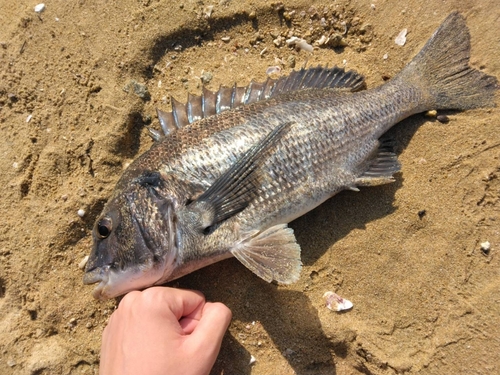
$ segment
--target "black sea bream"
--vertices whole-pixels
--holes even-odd
[[[287,223],[311,210],[341,190],[390,183],[399,166],[396,156],[381,138],[392,126],[411,115],[433,109],[454,109],[463,110],[494,105],[495,91],[498,87],[496,78],[469,67],[470,37],[464,18],[455,11],[442,24],[415,58],[396,76],[380,87],[363,91],[363,77],[352,71],[348,72],[338,68],[315,68],[293,72],[289,77],[241,88],[222,88],[215,93],[205,90],[202,97],[190,97],[186,106],[174,101],[172,113],[158,112],[163,134],[152,130],[156,143],[131,164],[119,180],[111,197],[96,222],[93,233],[94,245],[85,271],[84,284],[99,283],[94,292],[95,298],[104,299],[121,295],[130,291],[164,283],[226,258],[233,256],[264,280],[290,284],[299,278],[301,268],[300,247]]]

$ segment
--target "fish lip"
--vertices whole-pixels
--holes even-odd
[[[99,283],[94,289],[92,293],[94,298],[99,300],[103,300],[107,299],[103,293],[105,288],[108,283],[110,266],[109,265],[102,267],[96,267],[86,272],[83,277],[83,284],[88,285],[92,284]]]

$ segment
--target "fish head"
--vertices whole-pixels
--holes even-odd
[[[156,188],[142,183],[132,183],[129,188],[120,191],[111,198],[96,221],[93,230],[93,247],[87,263],[83,280],[84,284],[90,284],[99,283],[92,294],[97,299],[104,300],[125,294],[130,291],[141,289],[155,284],[173,271],[174,262],[177,254],[176,236],[176,219],[174,211],[174,197],[161,195]]]

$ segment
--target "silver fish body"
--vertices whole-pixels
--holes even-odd
[[[497,79],[468,67],[469,36],[463,17],[455,12],[447,18],[422,50],[402,72],[385,84],[374,89],[361,91],[362,76],[335,68],[296,72],[288,80],[267,83],[260,88],[265,98],[248,100],[256,90],[221,89],[216,95],[231,97],[227,108],[219,108],[224,101],[215,99],[214,111],[207,111],[210,94],[190,100],[187,106],[160,117],[165,135],[152,134],[159,140],[124,172],[94,228],[94,246],[86,268],[85,284],[100,282],[94,292],[95,298],[104,299],[120,295],[129,291],[167,282],[215,262],[233,256],[265,280],[289,283],[297,280],[301,271],[300,248],[286,224],[309,211],[342,190],[391,182],[399,167],[396,156],[380,138],[392,126],[410,115],[432,109],[466,109],[494,105],[494,93],[497,88]]]

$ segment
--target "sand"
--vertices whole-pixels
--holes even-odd
[[[83,286],[79,263],[90,251],[92,226],[125,166],[152,145],[145,126],[159,127],[154,108],[169,109],[170,95],[184,101],[188,92],[200,93],[202,75],[210,88],[265,79],[267,67],[279,65],[285,75],[292,65],[341,65],[365,75],[368,87],[374,87],[395,74],[413,57],[444,18],[455,9],[465,14],[472,36],[472,65],[500,78],[500,6],[497,0],[401,1],[390,0],[314,1],[286,1],[284,6],[263,0],[198,2],[193,0],[47,1],[45,10],[37,16],[33,9],[37,3],[23,0],[2,0],[0,15],[0,182],[2,189],[0,208],[0,374],[97,374],[101,334],[117,301],[99,302],[91,297],[92,286]],[[483,109],[464,112],[441,112],[451,118],[447,125],[418,114],[391,129],[402,166],[394,184],[342,193],[291,224],[302,247],[304,267],[300,281],[287,287],[265,283],[232,258],[184,277],[171,285],[203,291],[209,300],[226,303],[234,316],[212,374],[500,374],[500,256],[500,149],[500,109]],[[303,36],[309,43],[334,30],[327,24],[335,19],[338,27],[343,19],[351,26],[345,38],[346,48],[321,47],[310,53],[285,46],[287,35]],[[341,314],[326,309],[322,295],[331,290],[353,302],[354,309]],[[146,86],[150,95],[146,100],[122,90],[132,79]],[[405,46],[397,46],[394,40],[403,28],[409,29]],[[481,243],[489,241],[490,251],[481,250]],[[251,355],[257,360],[249,366]]]

